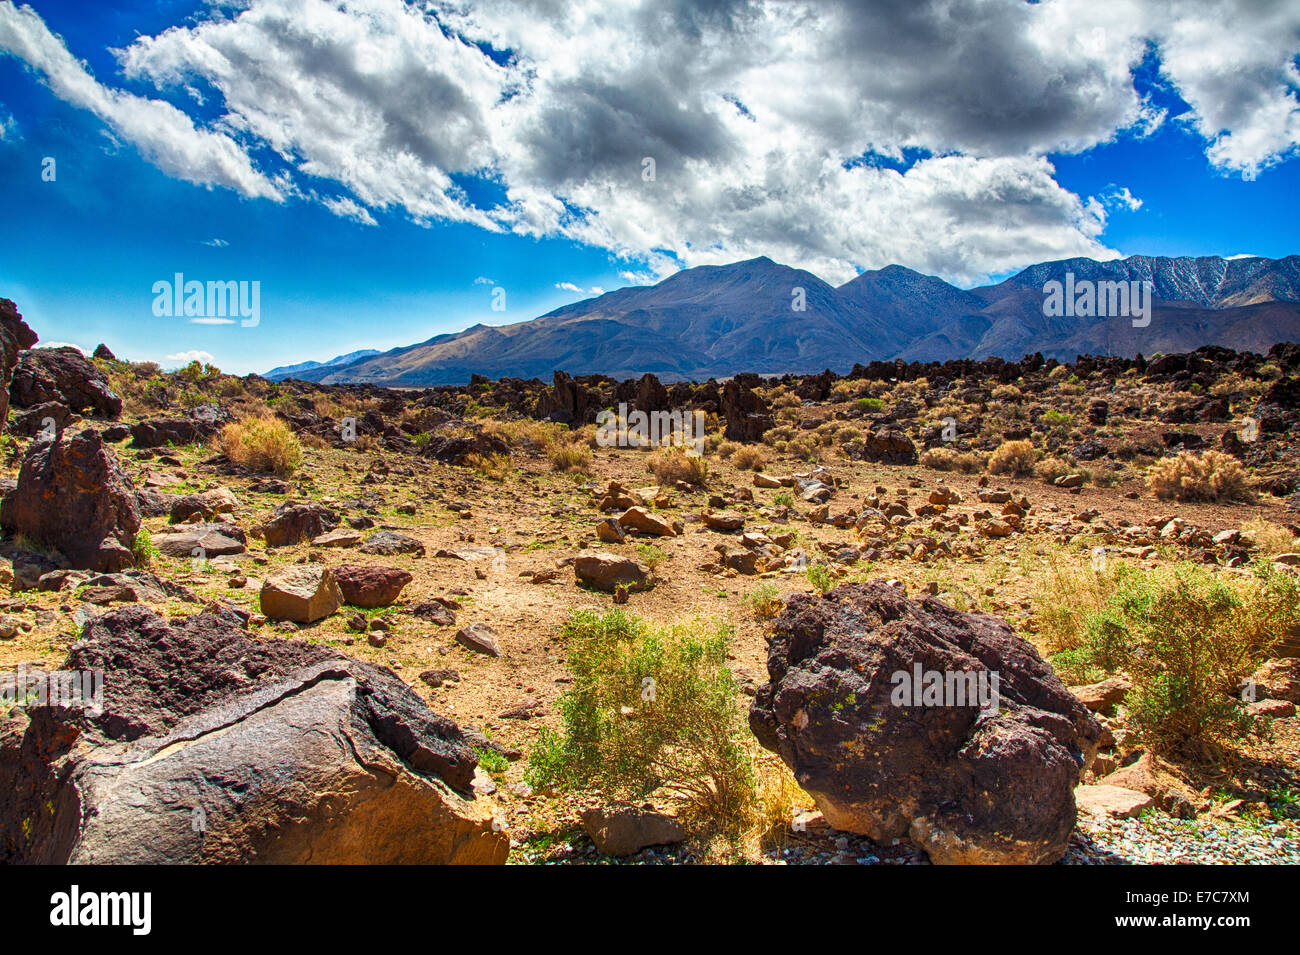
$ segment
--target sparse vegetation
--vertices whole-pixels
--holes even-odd
[[[986,466],[990,474],[998,475],[1023,476],[1030,474],[1041,454],[1029,440],[1012,440],[1003,442],[992,454]]]
[[[272,416],[245,419],[228,424],[221,430],[216,441],[216,449],[232,463],[257,471],[269,472],[278,476],[286,476],[294,473],[302,462],[303,452],[301,443],[282,419]]]
[[[702,485],[707,478],[708,465],[703,456],[692,456],[680,447],[658,449],[652,453],[646,467],[648,471],[652,472],[659,483],[671,485],[678,481],[694,485]]]
[[[745,721],[745,707],[726,663],[731,629],[694,624],[657,627],[615,608],[604,613],[587,610],[573,610],[563,630],[573,683],[556,704],[561,720],[560,732],[546,731],[530,755],[529,778],[535,787],[592,790],[627,799],[643,799],[658,790],[684,798],[712,830],[739,834],[751,819],[758,800],[758,782]]]
[[[1248,501],[1254,498],[1249,486],[1249,475],[1236,458],[1221,452],[1210,450],[1200,454],[1185,452],[1158,460],[1147,470],[1146,481],[1150,490],[1163,500],[1171,498],[1183,501]]]

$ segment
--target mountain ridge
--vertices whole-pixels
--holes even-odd
[[[471,376],[549,378],[554,370],[625,378],[652,372],[666,381],[723,377],[743,371],[778,374],[841,370],[873,360],[935,361],[996,356],[1011,359],[1038,352],[1067,362],[1082,353],[1131,355],[1191,350],[1211,344],[1262,352],[1277,341],[1300,340],[1300,257],[1161,257],[1139,255],[1103,261],[1077,257],[1032,265],[997,283],[967,290],[897,264],[866,271],[837,287],[806,271],[764,257],[682,270],[654,285],[626,287],[565,305],[530,320],[499,326],[476,325],[388,351],[274,369],[320,383],[369,383],[411,387],[465,383]],[[1068,271],[1079,281],[1151,281],[1154,291],[1150,326],[1135,329],[1125,317],[1054,318],[1043,314],[1043,283],[1063,279]]]

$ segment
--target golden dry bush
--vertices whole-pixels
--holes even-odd
[[[1003,442],[992,454],[988,460],[987,469],[992,474],[1018,476],[1030,474],[1039,458],[1040,453],[1029,440],[1014,440]]]
[[[293,473],[301,463],[303,455],[301,443],[283,420],[269,415],[240,420],[226,425],[217,436],[215,441],[216,449],[232,463],[257,471],[269,472],[279,476],[286,476]]]
[[[962,473],[977,473],[985,468],[985,458],[976,452],[962,452],[952,448],[939,447],[925,450],[920,456],[919,462],[921,466],[940,471],[954,471]]]
[[[1146,482],[1150,490],[1161,499],[1176,499],[1182,501],[1251,501],[1254,496],[1250,488],[1249,474],[1237,459],[1223,452],[1209,450],[1201,454],[1183,452],[1173,457],[1162,458],[1150,466],[1146,473]]]
[[[702,456],[690,456],[680,447],[672,447],[658,450],[652,453],[647,463],[647,470],[654,474],[659,484],[672,484],[678,481],[701,486],[707,478],[708,464]]]
[[[1034,468],[1034,475],[1047,484],[1052,484],[1058,479],[1071,473],[1075,470],[1064,459],[1057,457],[1051,457],[1041,460]]]
[[[1260,518],[1255,518],[1242,525],[1241,530],[1253,540],[1257,550],[1266,556],[1272,557],[1284,553],[1293,552],[1297,547],[1297,539],[1287,527],[1270,522]]]
[[[591,474],[593,463],[593,454],[591,449],[583,444],[576,443],[565,445],[555,444],[549,452],[549,459],[552,469],[559,472],[576,472],[586,474]]]
[[[761,470],[766,464],[766,458],[761,447],[749,445],[737,448],[731,456],[731,462],[738,470]]]

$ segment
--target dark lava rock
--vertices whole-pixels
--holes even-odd
[[[824,595],[794,594],[773,624],[768,641],[770,682],[757,691],[750,713],[750,726],[761,744],[781,756],[832,826],[886,842],[908,835],[938,863],[1052,863],[1064,855],[1076,818],[1073,790],[1097,748],[1103,730],[1085,706],[1069,692],[1034,648],[997,617],[959,612],[930,596],[916,603],[882,581],[842,585]],[[986,689],[997,679],[997,710],[981,701],[915,698],[901,694],[903,674],[912,679],[918,670],[958,680],[960,674],[984,675]]]
[[[23,353],[14,371],[10,389],[10,399],[14,405],[25,408],[56,401],[76,413],[89,412],[99,417],[116,418],[121,414],[122,400],[111,389],[107,379],[76,347],[68,347],[33,349]]]
[[[132,546],[142,523],[136,495],[130,479],[111,450],[105,447],[98,432],[88,428],[69,437],[65,434],[51,442],[33,443],[22,464],[16,489],[7,495],[0,506],[0,522],[5,529],[58,549],[66,557],[71,567],[112,572],[133,565]]]
[[[329,648],[284,640],[251,640],[234,614],[211,611],[170,624],[141,606],[111,611],[89,622],[64,664],[64,671],[102,675],[98,706],[31,705],[0,723],[0,861],[11,863],[501,863],[508,853],[508,834],[493,824],[490,810],[470,793],[477,758],[455,722],[434,713],[391,671],[344,656]]]

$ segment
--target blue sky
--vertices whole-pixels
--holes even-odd
[[[103,5],[0,1],[0,181],[6,221],[0,233],[0,295],[14,299],[44,342],[108,343],[119,356],[173,365],[192,352],[239,373],[366,348],[391,348],[476,324],[524,321],[568,302],[685,267],[765,255],[836,282],[895,262],[971,286],[1042,260],[1077,255],[1294,255],[1300,198],[1297,88],[1300,18],[1280,3],[1265,15],[1225,2],[1202,14],[1194,4],[1172,28],[1163,2],[1127,3],[1126,27],[1096,26],[1090,4],[986,5],[946,0],[930,21],[926,3],[870,10],[821,3],[787,22],[737,0],[707,13],[668,3],[606,13],[597,4],[481,3],[431,16],[395,0],[254,0],[238,8],[174,2]],[[187,279],[260,282],[260,323],[254,328],[154,315],[152,285],[181,272]],[[935,29],[957,7],[969,14],[961,33]],[[494,288],[505,290],[505,311],[492,310]],[[42,178],[46,157],[54,159],[54,182]],[[655,179],[645,178],[644,156],[655,158]]]

